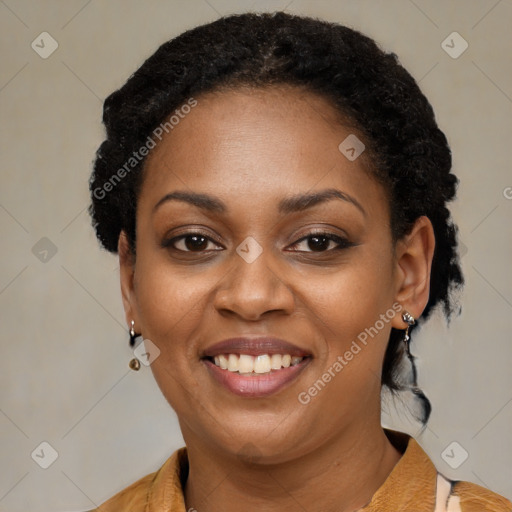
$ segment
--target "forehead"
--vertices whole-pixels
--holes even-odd
[[[250,88],[218,91],[196,97],[197,105],[179,119],[151,152],[146,160],[143,193],[154,201],[172,189],[199,190],[225,197],[227,203],[237,194],[256,199],[261,191],[291,193],[331,186],[343,187],[347,192],[357,194],[366,190],[376,192],[379,186],[367,171],[366,154],[351,162],[338,148],[347,137],[360,136],[355,128],[343,123],[340,114],[327,99],[303,89],[284,86],[263,88]]]

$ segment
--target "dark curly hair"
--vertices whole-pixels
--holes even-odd
[[[163,44],[129,79],[126,84],[105,99],[103,117],[107,137],[98,149],[90,182],[92,203],[89,209],[98,238],[107,251],[116,252],[120,231],[125,230],[131,249],[135,255],[136,203],[145,161],[137,151],[146,145],[153,131],[179,107],[188,103],[193,96],[221,89],[286,85],[304,88],[329,100],[342,119],[354,124],[364,141],[374,177],[383,185],[389,198],[392,238],[394,243],[409,232],[417,218],[425,214],[433,224],[436,243],[432,266],[429,301],[422,315],[423,322],[435,306],[441,306],[448,321],[455,307],[452,293],[464,283],[457,253],[457,231],[446,205],[455,197],[458,180],[451,172],[451,152],[445,136],[436,123],[433,109],[413,78],[399,63],[396,54],[383,52],[373,40],[359,32],[341,25],[311,18],[278,12],[262,14],[249,13],[224,17],[205,25],[194,28]],[[412,384],[405,384],[400,369],[405,358],[402,331],[392,329],[382,371],[382,384],[394,392],[409,388],[421,399],[423,406],[421,421],[425,424],[430,413],[430,404],[417,386],[415,366],[411,355],[413,374]]]

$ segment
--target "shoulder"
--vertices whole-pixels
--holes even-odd
[[[512,512],[512,502],[500,495],[476,484],[464,481],[452,481],[451,497],[459,501],[461,512]]]
[[[113,496],[92,512],[107,512],[132,511],[143,511],[146,507],[148,494],[157,472],[153,472],[138,480]]]
[[[368,508],[368,512],[380,512],[383,508],[380,503],[391,504],[386,510],[403,510],[447,512],[512,512],[512,504],[509,500],[498,494],[476,484],[465,481],[451,480],[440,473],[418,442],[407,434],[386,430],[386,433],[394,445],[403,455],[385,482],[377,492]]]
[[[181,448],[173,453],[158,470],[141,478],[109,499],[96,509],[88,512],[146,512],[151,506],[151,510],[181,510],[184,505],[183,490],[183,484],[188,474],[188,462],[186,448]]]

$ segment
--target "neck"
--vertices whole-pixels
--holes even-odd
[[[352,512],[366,505],[377,490],[384,482],[401,456],[397,449],[390,443],[380,424],[373,428],[356,425],[316,450],[297,459],[280,464],[251,463],[234,457],[211,453],[206,446],[187,442],[190,470],[185,489],[187,509],[209,512],[220,510],[227,512],[243,510],[249,512],[263,509],[270,512],[303,510],[329,512]]]

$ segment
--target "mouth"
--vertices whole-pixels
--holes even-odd
[[[238,338],[223,341],[205,350],[202,359],[212,377],[219,383],[236,395],[247,397],[263,397],[276,393],[291,383],[310,362],[313,355],[285,341],[272,338],[259,339]]]
[[[235,354],[223,354],[207,359],[221,369],[231,372],[235,372],[240,375],[249,377],[266,374],[300,364],[306,357],[294,356],[287,354],[263,354],[255,356],[247,354]]]

